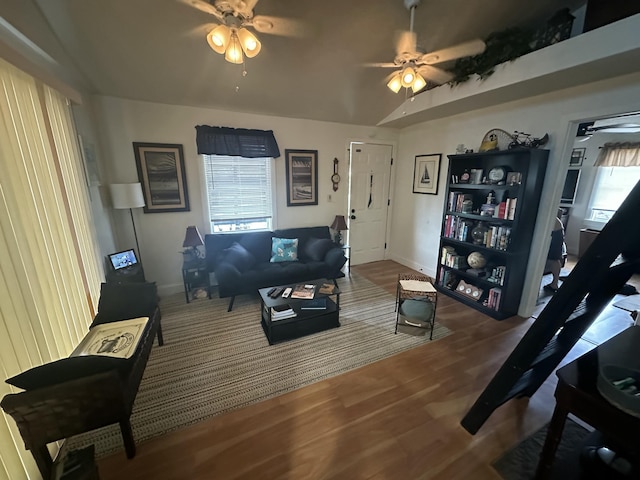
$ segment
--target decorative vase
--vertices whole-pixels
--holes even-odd
[[[488,228],[484,222],[480,221],[473,229],[471,233],[474,244],[479,245],[485,245],[486,241],[486,235],[488,231]]]

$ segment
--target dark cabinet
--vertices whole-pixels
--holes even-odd
[[[446,193],[440,240],[440,252],[435,285],[438,290],[496,319],[503,319],[517,314],[522,293],[548,157],[548,150],[532,149],[514,149],[509,150],[449,156],[448,186]]]

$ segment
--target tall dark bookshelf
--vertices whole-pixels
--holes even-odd
[[[440,240],[440,252],[435,286],[441,292],[496,319],[504,319],[517,314],[522,293],[549,152],[541,149],[514,149],[510,150],[456,155],[449,155],[448,185],[446,190]],[[471,252],[478,252],[487,261],[483,268],[473,268],[466,262]],[[505,178],[492,180],[489,173],[496,168],[502,168],[506,174]],[[476,230],[476,244],[472,234],[481,221],[487,230],[481,236]],[[491,192],[493,203],[493,214],[488,199]],[[504,201],[504,213],[499,205]]]

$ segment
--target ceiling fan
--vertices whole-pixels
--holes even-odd
[[[410,12],[410,31],[403,31],[396,44],[396,56],[393,63],[370,63],[365,66],[389,68],[397,68],[398,70],[387,77],[387,86],[396,94],[401,87],[410,88],[416,93],[427,85],[427,80],[438,85],[446,83],[453,79],[452,74],[434,65],[464,57],[480,54],[485,50],[486,45],[481,39],[474,40],[436,51],[425,53],[420,51],[417,46],[417,36],[413,30],[415,10],[422,0],[404,0],[404,5]]]
[[[255,34],[247,28],[251,28],[261,33],[289,36],[301,36],[303,32],[302,25],[294,20],[278,17],[259,15],[254,15],[254,8],[259,0],[179,0],[180,2],[212,15],[218,20],[219,24],[207,33],[207,41],[212,49],[218,53],[225,55],[225,59],[231,63],[240,64],[244,62],[243,53],[249,58],[255,57],[261,51],[261,44]]]
[[[628,114],[616,117],[600,119],[595,121],[585,129],[585,138],[578,140],[581,142],[589,140],[595,133],[614,133],[633,134],[640,133],[640,114],[636,113]]]

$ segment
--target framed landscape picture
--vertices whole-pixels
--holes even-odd
[[[142,186],[146,204],[144,208],[144,213],[154,213],[190,211],[182,145],[178,144],[167,144],[134,142],[133,145],[139,179]]]
[[[285,150],[286,164],[287,200],[287,206],[318,205],[317,179],[318,173],[318,150]]]
[[[413,193],[428,194],[437,195],[439,179],[440,166],[442,154],[429,154],[427,155],[419,155],[415,157],[413,187]]]

